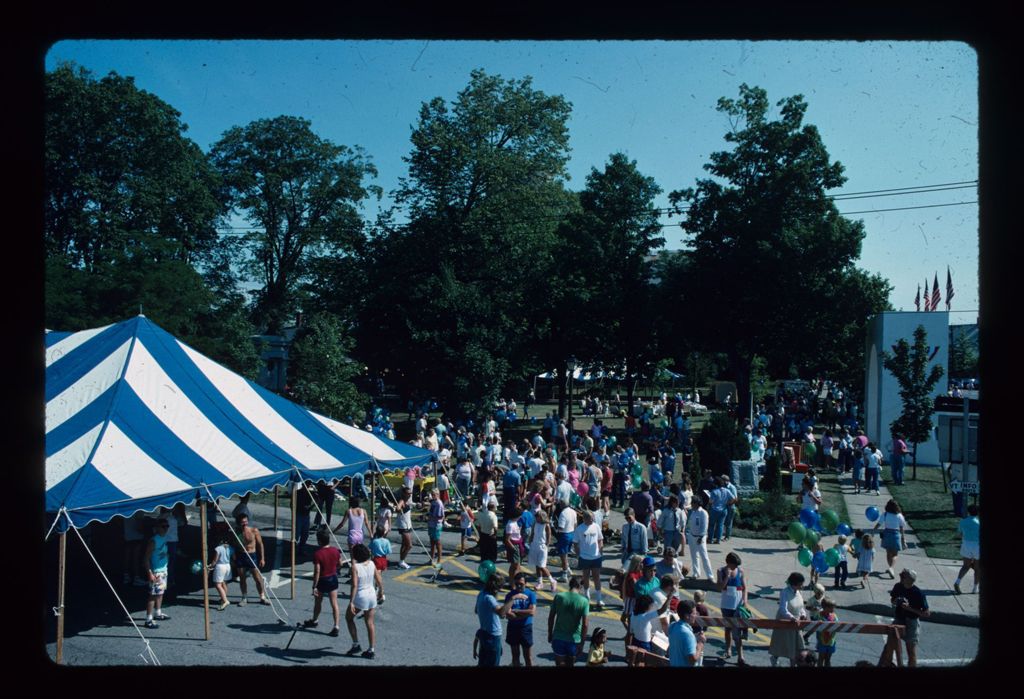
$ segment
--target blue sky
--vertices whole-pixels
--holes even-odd
[[[766,88],[770,101],[801,93],[809,104],[805,122],[816,125],[832,158],[843,163],[848,182],[833,195],[976,181],[978,177],[978,68],[974,49],[962,42],[878,41],[168,41],[58,41],[46,55],[46,69],[70,59],[102,76],[111,71],[134,77],[139,87],[153,93],[181,112],[189,136],[205,150],[230,127],[284,114],[307,117],[318,134],[339,144],[363,146],[380,172],[375,182],[389,192],[407,171],[401,158],[410,152],[409,136],[421,103],[438,96],[452,101],[475,67],[506,78],[533,77],[535,89],[563,95],[573,106],[570,122],[570,188],[581,189],[591,168],[602,168],[611,152],[623,151],[664,189],[657,205],[668,206],[667,192],[695,184],[711,152],[727,149],[728,118],[714,110],[719,96],[735,97],[742,82]],[[957,202],[977,202],[977,189],[972,187],[935,192],[837,201],[841,213],[908,207],[933,207],[850,215],[864,221],[867,233],[859,266],[887,277],[894,288],[891,301],[896,309],[912,310],[916,287],[938,272],[944,310],[946,265],[952,270],[955,292],[950,323],[975,323],[978,309],[978,205],[935,206]],[[670,249],[686,244],[677,226],[663,230]],[[379,206],[375,202],[364,210],[373,219]]]

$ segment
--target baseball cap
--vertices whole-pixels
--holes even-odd
[[[642,563],[643,567],[654,567],[657,563],[656,559],[650,556],[644,558]]]

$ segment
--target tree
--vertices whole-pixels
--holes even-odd
[[[713,475],[729,474],[731,460],[746,460],[750,458],[750,444],[738,430],[735,422],[722,412],[713,412],[695,441],[695,445],[700,454],[702,469],[711,469]]]
[[[353,419],[362,419],[369,405],[369,398],[357,390],[352,380],[362,373],[362,366],[351,359],[349,355],[353,344],[338,319],[328,314],[314,314],[297,333],[289,352],[288,377],[293,398],[310,409],[334,419],[348,423]]]
[[[621,153],[613,153],[602,172],[592,168],[583,191],[579,194],[580,210],[570,215],[559,229],[559,258],[564,261],[563,288],[569,292],[564,311],[568,323],[564,331],[577,356],[585,365],[599,365],[616,373],[624,370],[627,377],[627,408],[632,412],[635,384],[628,376],[652,373],[655,360],[660,358],[657,342],[658,324],[655,320],[652,253],[664,244],[655,199],[662,190],[653,179],[640,173],[635,163]],[[600,342],[595,342],[594,322],[601,326]]]
[[[966,333],[958,333],[954,338],[950,347],[949,363],[950,367],[949,373],[951,377],[972,377],[977,375],[979,358],[975,345]]]
[[[538,363],[536,346],[551,336],[552,290],[557,280],[550,279],[556,225],[575,202],[563,187],[569,150],[566,123],[571,107],[561,96],[550,96],[533,89],[531,79],[507,80],[476,70],[450,107],[441,96],[423,104],[413,132],[408,175],[393,195],[410,223],[396,226],[387,216],[366,248],[367,300],[358,322],[358,349],[368,364],[393,370],[407,381],[406,389],[437,397],[446,410],[469,414],[486,408],[510,381],[524,378]]]
[[[245,269],[263,284],[256,296],[256,323],[276,335],[297,307],[296,291],[319,260],[348,255],[365,232],[356,205],[372,193],[379,193],[379,188],[363,185],[364,176],[376,176],[376,170],[360,149],[336,145],[314,134],[309,120],[282,115],[273,119],[260,119],[243,127],[231,127],[211,149],[211,159],[223,177],[227,201],[255,227],[236,239]]]
[[[900,387],[900,394],[903,405],[902,414],[889,425],[893,433],[901,433],[913,445],[912,454],[913,473],[912,478],[916,480],[916,454],[918,444],[929,441],[932,431],[932,416],[934,412],[934,387],[944,374],[943,366],[936,364],[928,369],[930,349],[927,343],[927,334],[922,324],[915,329],[913,347],[902,337],[896,344],[892,353],[882,350],[883,365],[896,379]]]
[[[44,233],[47,259],[59,259],[69,268],[94,271],[109,263],[174,260],[199,264],[220,245],[215,225],[224,207],[217,197],[217,177],[200,148],[184,135],[188,127],[180,121],[180,113],[154,95],[137,88],[133,79],[112,73],[97,81],[88,70],[65,63],[45,76]]]
[[[765,357],[773,373],[782,374],[794,363],[810,366],[820,361],[823,345],[848,350],[847,339],[862,337],[869,316],[879,311],[890,288],[885,280],[856,271],[864,233],[863,223],[843,218],[826,192],[845,183],[842,164],[831,161],[816,127],[802,124],[807,105],[800,95],[779,100],[780,118],[768,119],[769,104],[766,91],[742,84],[739,100],[720,98],[717,110],[729,117],[732,127],[725,140],[736,145],[732,150],[713,153],[704,168],[717,179],[699,179],[696,187],[671,192],[670,201],[682,212],[686,203],[683,229],[693,237],[687,276],[680,281],[684,303],[701,307],[701,313],[691,315],[687,322],[702,349],[727,352],[737,384],[739,405],[749,403],[751,366],[755,354]],[[843,362],[856,366],[864,354],[859,349],[851,355],[830,353],[836,371]]]

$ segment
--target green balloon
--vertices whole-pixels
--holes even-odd
[[[581,498],[578,493],[572,493],[570,499],[570,505],[574,507],[578,507],[581,502]]]
[[[816,546],[820,539],[820,535],[816,532],[812,530],[807,530],[803,541],[803,545],[809,549],[812,549]]]
[[[827,510],[821,513],[821,524],[824,529],[831,531],[835,530],[839,523],[839,516],[834,510]]]
[[[812,559],[812,555],[811,551],[807,548],[801,546],[798,550],[798,555],[797,553],[798,560],[801,566],[810,566]]]
[[[837,566],[840,560],[840,556],[839,551],[833,548],[829,548],[825,553],[825,559],[829,566],[833,567]]]
[[[799,544],[803,542],[806,534],[806,528],[799,522],[794,521],[790,523],[788,530],[788,536],[794,543]]]
[[[640,488],[642,480],[640,475],[635,474],[632,479],[632,486],[635,488]]]
[[[817,448],[814,443],[809,442],[805,445],[803,449],[803,453],[808,459],[812,458],[816,454]]]
[[[495,563],[490,560],[483,560],[478,567],[478,574],[481,581],[482,582],[486,583],[496,569]]]

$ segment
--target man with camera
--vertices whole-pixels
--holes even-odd
[[[890,592],[894,613],[893,625],[904,625],[903,639],[906,646],[908,667],[916,667],[920,619],[931,616],[925,594],[916,585],[917,574],[914,570],[904,568],[900,573],[899,581]],[[892,631],[888,636],[878,666],[892,667],[892,656],[894,652],[899,656],[899,638]]]

